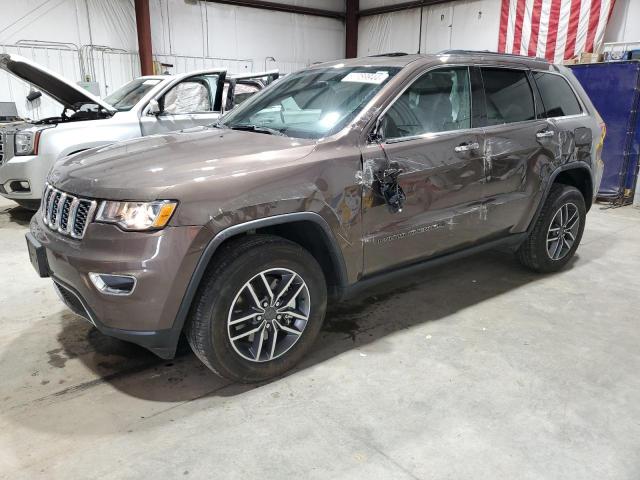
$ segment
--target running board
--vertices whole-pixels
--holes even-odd
[[[366,277],[359,281],[340,290],[337,297],[340,301],[352,299],[358,296],[377,285],[392,281],[439,266],[452,261],[470,256],[484,251],[502,247],[507,247],[516,248],[529,236],[525,233],[514,234],[495,240],[461,250],[446,254],[402,267],[376,274]]]

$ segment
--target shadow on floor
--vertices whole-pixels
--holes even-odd
[[[234,384],[215,375],[198,360],[186,344],[182,344],[175,359],[168,361],[160,359],[141,347],[103,335],[83,319],[67,311],[37,321],[3,349],[3,358],[22,358],[27,344],[38,360],[27,366],[37,378],[23,381],[23,393],[15,392],[4,398],[14,405],[4,409],[2,416],[36,430],[74,434],[91,434],[116,431],[120,427],[109,418],[116,411],[138,405],[136,412],[122,413],[129,421],[148,419],[185,402],[213,396],[231,398],[261,387],[265,384],[244,385]],[[456,261],[404,279],[401,283],[381,285],[359,301],[330,306],[323,330],[313,349],[299,365],[285,376],[301,372],[356,348],[379,352],[389,347],[387,342],[377,342],[397,332],[430,322],[444,322],[456,313],[544,278],[521,267],[510,252],[492,251]],[[85,410],[82,429],[56,411],[74,409]],[[52,321],[63,326],[57,335],[57,345],[52,350],[38,349],[39,345],[52,345],[47,333],[51,328]],[[92,414],[86,415],[87,405],[99,406],[106,401],[113,401],[112,388],[129,398],[121,398],[116,405],[106,408],[90,408]],[[148,423],[136,421],[136,429],[147,427]],[[585,262],[576,256],[566,268],[572,268],[576,261]],[[189,415],[187,409],[171,415]],[[136,398],[152,403],[140,404]],[[95,375],[82,373],[87,368]],[[109,389],[94,389],[107,384]],[[44,412],[38,415],[30,413],[35,411]]]
[[[16,205],[4,208],[0,210],[0,218],[5,216],[5,221],[0,223],[0,227],[2,223],[13,222],[21,226],[28,226],[32,217],[35,213],[35,212]]]
[[[322,333],[313,350],[291,374],[327,360],[354,348],[361,348],[397,331],[433,321],[439,321],[486,300],[507,293],[542,277],[523,269],[509,252],[494,251],[454,262],[405,279],[400,283],[382,285],[369,292],[367,298],[329,307]],[[191,352],[186,342],[182,342],[175,360],[164,361],[138,346],[105,336],[70,313],[58,337],[60,350],[48,353],[63,368],[65,359],[77,358],[96,373],[97,379],[84,384],[68,387],[67,392],[72,393],[99,383],[107,382],[125,394],[151,401],[168,402],[182,402],[209,395],[231,396],[261,386],[257,385],[233,385],[210,372]]]

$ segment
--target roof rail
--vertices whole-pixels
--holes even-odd
[[[370,57],[397,57],[410,55],[408,53],[404,52],[388,52],[390,53],[385,53],[367,56]]]
[[[506,53],[502,53],[486,50],[476,50],[454,49],[439,51],[438,55],[464,54],[468,55],[473,54],[478,54],[496,56],[503,56],[521,58],[521,59],[536,60],[544,62],[549,62],[545,59],[540,57],[531,57],[523,55],[512,54]]]

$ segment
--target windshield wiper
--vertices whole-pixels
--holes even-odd
[[[282,131],[263,126],[261,126],[250,124],[237,124],[228,127],[234,130],[250,131],[253,132],[273,135],[284,136],[284,134]]]

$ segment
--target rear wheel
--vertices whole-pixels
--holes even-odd
[[[531,269],[540,272],[554,272],[563,268],[575,254],[583,234],[586,216],[586,209],[584,199],[580,191],[574,187],[561,184],[554,184],[531,233],[527,239],[520,247],[517,253],[521,263]]]
[[[313,256],[297,244],[277,237],[262,235],[256,235],[234,241],[223,247],[203,278],[186,331],[189,342],[196,355],[208,366],[221,376],[240,382],[256,382],[280,375],[294,366],[311,347],[321,329],[326,307],[326,285],[322,270]]]

